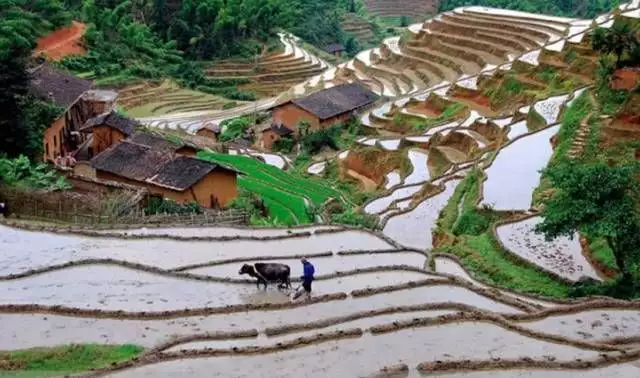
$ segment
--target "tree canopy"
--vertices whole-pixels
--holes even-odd
[[[551,239],[562,235],[571,236],[576,232],[581,232],[592,237],[605,238],[612,249],[619,269],[623,276],[630,277],[640,262],[640,210],[638,206],[640,198],[640,185],[636,179],[639,172],[637,164],[624,164],[612,167],[603,162],[584,164],[569,162],[547,168],[545,172],[556,190],[554,195],[544,203],[544,208],[542,212],[543,222],[537,226],[536,231],[544,234],[546,238]]]

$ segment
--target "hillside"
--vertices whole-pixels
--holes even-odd
[[[119,90],[119,106],[174,150],[194,133],[210,142],[191,160],[229,175],[235,198],[226,207],[243,213],[243,225],[200,223],[229,209],[182,213],[198,203],[176,201],[161,224],[133,224],[124,216],[106,224],[69,221],[35,213],[0,216],[0,335],[0,375],[37,376],[62,375],[125,377],[204,376],[353,377],[640,377],[640,115],[640,0],[610,6],[608,1],[485,1],[444,0],[438,4],[447,10],[425,19],[435,3],[364,0],[365,11],[347,17],[336,11],[327,24],[338,22],[358,40],[369,40],[367,11],[385,17],[416,17],[403,32],[334,65],[319,55],[300,31],[324,15],[300,18],[300,26],[288,19],[329,2],[293,3],[290,15],[285,2],[163,2],[171,12],[160,18],[192,21],[183,47],[163,42],[166,36],[125,34],[131,19],[116,29],[127,42],[108,46],[132,46],[143,38],[164,52],[120,50],[113,54],[145,64],[140,72],[94,63],[98,38],[90,43],[87,57],[68,58],[63,64]],[[52,170],[18,158],[20,142],[0,134],[13,150],[0,159],[1,191],[48,187],[32,193],[47,199],[69,190]],[[259,24],[270,17],[282,16],[277,40],[242,29],[235,18],[215,29],[200,28],[214,10],[233,12]],[[25,49],[14,36],[13,52],[23,54],[4,58],[17,97],[0,97],[17,112],[33,111],[20,96],[21,62],[32,54],[32,45]],[[197,56],[212,46],[232,48],[232,37],[260,47],[247,56]],[[69,20],[41,26],[43,31],[56,29]],[[160,60],[168,64],[158,71],[145,72]],[[128,5],[104,18],[109,25]],[[158,17],[141,6],[137,17]],[[110,10],[113,0],[95,1]],[[519,10],[488,7],[499,3]],[[311,278],[305,260],[316,268]],[[170,152],[158,151],[158,162]],[[90,24],[85,39],[94,37]]]

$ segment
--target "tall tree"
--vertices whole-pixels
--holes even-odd
[[[613,251],[619,269],[626,283],[632,277],[633,269],[640,261],[640,212],[638,205],[640,198],[640,186],[637,180],[638,166],[630,164],[611,167],[604,163],[597,163],[582,165],[571,162],[545,169],[556,191],[545,204],[542,214],[544,221],[536,227],[536,231],[544,234],[548,240],[562,235],[570,236],[579,231],[593,237],[606,239]]]
[[[616,57],[616,66],[619,66],[621,60],[625,53],[628,53],[637,48],[639,44],[637,36],[638,30],[634,28],[629,24],[625,22],[617,21],[610,29],[598,28],[592,33],[592,47],[597,50],[605,54],[613,53]]]

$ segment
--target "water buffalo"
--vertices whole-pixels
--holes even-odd
[[[268,282],[279,282],[278,287],[280,288],[284,287],[289,288],[291,287],[290,278],[290,268],[288,265],[276,263],[255,263],[254,265],[244,264],[239,271],[239,275],[246,274],[257,279],[257,286],[259,289],[260,283],[264,284],[266,290]]]

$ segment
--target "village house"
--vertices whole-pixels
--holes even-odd
[[[95,171],[96,179],[114,181],[132,185],[145,187],[154,195],[173,200],[179,203],[186,203],[194,201],[207,208],[216,208],[225,207],[231,200],[237,196],[237,171],[220,165],[187,156],[178,155],[164,148],[156,148],[136,143],[132,139],[123,141],[102,152],[91,160],[91,165]]]
[[[276,107],[272,111],[273,123],[283,126],[291,130],[294,134],[298,134],[300,123],[304,121],[308,122],[310,131],[314,131],[327,128],[338,123],[345,122],[359,111],[375,102],[379,98],[375,93],[357,83],[350,83],[336,86],[316,92],[308,96],[292,100]]]
[[[221,128],[218,124],[211,122],[207,122],[209,123],[206,123],[200,128],[196,131],[196,136],[206,137],[214,140],[217,141],[218,137],[221,132]]]
[[[261,147],[267,149],[272,149],[274,143],[283,137],[290,136],[293,132],[292,130],[281,124],[272,124],[270,127],[262,131]]]
[[[104,113],[88,120],[80,131],[86,133],[90,131],[92,140],[89,154],[89,158],[99,154],[111,146],[127,138],[133,134],[137,126],[137,121],[122,116],[113,110],[107,113]]]
[[[63,157],[76,151],[86,139],[78,132],[87,120],[110,109],[114,104],[117,97],[117,93],[110,91],[91,90],[92,82],[74,76],[55,69],[46,62],[30,71],[31,78],[29,88],[29,93],[38,99],[52,103],[61,109],[60,116],[50,125],[46,128],[43,140],[43,161],[53,162],[59,156]]]
[[[332,44],[330,44],[326,46],[325,50],[330,54],[334,55],[337,58],[341,58],[341,56],[345,49],[343,45],[336,43]]]

